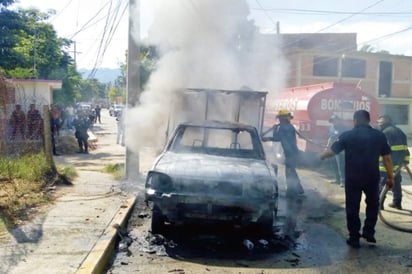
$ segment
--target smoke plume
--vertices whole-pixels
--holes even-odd
[[[147,43],[156,46],[160,53],[161,57],[144,90],[141,94],[139,107],[128,110],[126,124],[127,133],[126,144],[132,151],[138,151],[146,146],[163,147],[165,140],[165,136],[172,105],[177,103],[182,90],[186,88],[228,89],[238,90],[245,86],[253,90],[267,91],[278,90],[283,87],[285,77],[288,70],[287,64],[279,49],[279,43],[277,35],[261,34],[258,28],[249,17],[249,8],[245,0],[151,0],[154,19],[148,33]]]

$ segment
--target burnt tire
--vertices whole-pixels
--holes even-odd
[[[154,207],[152,211],[151,226],[151,233],[154,234],[163,234],[165,231],[165,218],[158,207]]]
[[[256,223],[259,233],[263,235],[272,235],[273,233],[273,225],[275,213],[275,211],[271,210],[267,210],[263,212],[263,213]]]

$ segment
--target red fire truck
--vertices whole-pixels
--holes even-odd
[[[292,112],[294,117],[292,123],[299,132],[310,141],[298,138],[298,145],[301,150],[307,152],[319,152],[324,149],[328,138],[328,130],[330,126],[329,119],[334,113],[346,122],[349,126],[353,126],[353,113],[357,110],[363,109],[369,111],[371,116],[371,122],[375,122],[379,113],[379,105],[377,99],[373,96],[363,91],[358,85],[330,82],[306,86],[293,87],[276,93],[269,93],[267,97],[264,124],[264,128],[268,128],[277,123],[276,116],[277,112],[281,109],[286,109]]]

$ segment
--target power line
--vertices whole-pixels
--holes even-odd
[[[387,34],[384,35],[367,41],[360,44],[365,44],[365,45],[376,41],[383,40],[384,40],[392,36],[405,32],[412,30],[412,25],[410,26],[405,28],[398,31]],[[338,57],[335,56],[330,56],[332,57],[326,58],[322,61],[317,62],[313,62],[312,64],[305,66],[303,66],[299,69],[304,69],[308,67],[330,61]],[[343,52],[345,52],[345,50],[350,50],[350,48],[344,48],[340,50]],[[332,54],[340,54],[337,52],[333,53],[329,53]],[[289,72],[296,72],[296,70],[292,71]],[[323,54],[326,55],[328,54]]]
[[[373,4],[361,10],[360,11],[350,15],[330,25],[323,28],[316,32],[321,32],[332,27],[337,25],[357,15],[361,14],[365,11],[379,4],[386,0],[379,0]]]
[[[122,18],[126,12],[128,8],[128,0],[126,3],[120,15],[119,14],[120,8],[123,3],[119,3],[113,11],[110,6],[107,17],[106,23],[100,41],[98,49],[92,71],[89,74],[88,79],[93,78],[97,70],[97,68],[100,64],[115,34],[117,29],[120,24]]]
[[[104,17],[103,17],[93,22],[97,17],[112,0],[109,0],[84,24],[83,25],[82,27],[73,34],[71,36],[70,40],[71,40],[78,34],[96,24],[102,20],[106,18]]]
[[[49,22],[51,23],[63,13],[71,4],[73,0],[69,0],[65,6],[57,13],[51,18]]]
[[[272,23],[272,24],[276,25],[275,26],[277,30],[278,23],[274,21],[270,15],[268,14],[267,10],[265,10],[259,1],[260,0],[256,0],[256,2],[264,12],[266,16]]]
[[[259,7],[261,8],[251,8],[251,10],[261,11],[266,12],[276,12],[290,14],[297,14],[318,15],[356,15],[360,12],[343,11],[325,10],[300,9],[278,9],[272,8],[274,9]],[[412,10],[411,12],[401,11],[403,12],[362,12],[362,15],[380,16],[401,15],[409,16],[412,14]]]
[[[412,30],[412,25],[410,26],[405,28],[401,30],[387,34],[384,35],[376,38],[374,38],[365,42],[359,44],[366,44],[374,42],[381,40],[385,40],[385,39],[398,34]]]
[[[350,14],[350,15],[343,18],[313,33],[319,33],[330,28],[340,24],[345,21],[349,20],[351,18],[364,13],[367,10],[381,3],[386,0],[379,0],[357,12]],[[281,46],[285,48],[288,47],[293,46],[293,45],[298,43],[305,39],[306,38],[302,38],[285,45],[283,45]],[[259,0],[255,0],[256,2],[260,7],[262,9],[266,12],[264,13],[271,18],[267,13],[266,11],[260,3]],[[272,20],[270,20],[271,22],[275,24],[276,28],[277,27],[277,23],[276,23]]]

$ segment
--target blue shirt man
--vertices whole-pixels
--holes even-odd
[[[361,236],[371,243],[377,243],[374,237],[379,207],[379,186],[380,182],[379,159],[381,155],[387,172],[387,180],[386,184],[390,189],[393,185],[393,171],[391,157],[390,155],[391,151],[384,134],[378,130],[373,128],[369,125],[370,121],[370,113],[364,110],[355,111],[353,118],[354,124],[354,128],[341,134],[337,141],[332,144],[331,148],[321,153],[320,159],[324,159],[345,151],[345,199],[347,226],[349,233],[348,245],[354,248],[360,248],[359,239]],[[362,231],[360,235],[361,223],[359,216],[360,205],[362,193],[366,195],[366,217]]]

